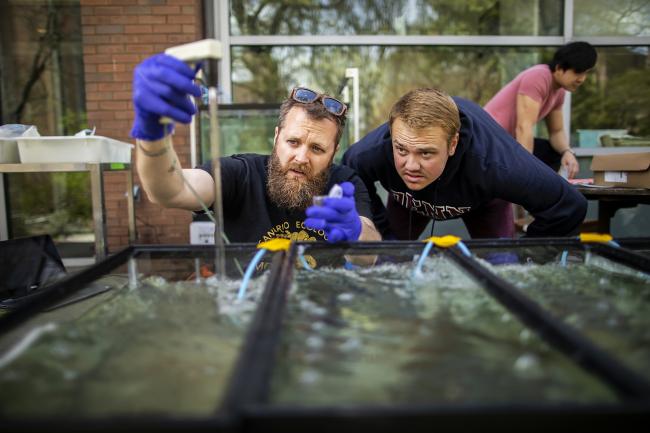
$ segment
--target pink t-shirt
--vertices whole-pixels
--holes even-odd
[[[545,118],[550,112],[561,108],[564,102],[565,90],[559,86],[556,90],[553,86],[553,77],[550,69],[545,63],[531,67],[523,71],[513,80],[505,86],[485,105],[484,109],[505,129],[514,137],[516,129],[516,98],[519,93],[530,97],[541,105],[538,120]]]

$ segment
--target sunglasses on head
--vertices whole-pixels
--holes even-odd
[[[347,110],[347,106],[342,102],[334,98],[324,94],[319,93],[310,89],[302,87],[297,87],[292,90],[290,98],[298,102],[307,104],[319,101],[323,104],[327,111],[337,116],[343,116]]]

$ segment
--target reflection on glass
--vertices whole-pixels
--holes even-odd
[[[646,0],[574,0],[574,35],[579,36],[650,36],[650,3]]]
[[[275,104],[257,105],[232,105],[228,106],[220,105],[218,111],[220,138],[222,145],[221,155],[226,156],[241,153],[248,153],[269,154],[273,146],[273,139],[279,113],[279,106]],[[201,127],[201,161],[206,161],[210,159],[209,124],[209,112],[201,111],[200,123]]]
[[[2,46],[0,53],[0,81],[1,124],[14,123],[36,125],[41,135],[59,135],[72,134],[86,127],[83,58],[81,35],[81,15],[79,1],[57,1],[37,0],[25,1],[11,0],[0,2],[0,42]]]
[[[302,2],[286,1],[263,2],[259,0],[231,0],[230,25],[232,35],[448,35],[519,35],[536,36],[559,35],[562,29],[563,5],[562,0],[489,0],[469,2],[454,0],[422,1],[391,0],[313,1]]]
[[[449,260],[439,257],[427,258],[422,277],[412,278],[413,265],[406,257],[390,257],[382,254],[379,259],[383,263],[374,267],[349,270],[341,268],[320,268],[315,271],[299,271],[288,304],[287,319],[283,325],[282,346],[276,359],[271,388],[271,402],[276,404],[336,406],[354,404],[412,404],[546,402],[569,401],[578,402],[611,401],[616,399],[609,389],[542,341]],[[309,250],[305,253],[320,263],[327,260]]]
[[[648,329],[650,329],[650,276],[610,261],[600,256],[570,250],[566,251],[552,247],[542,248],[530,248],[525,254],[514,254],[505,252],[472,250],[474,253],[494,264],[496,257],[509,257],[508,264],[502,260],[500,265],[491,267],[498,274],[508,280],[528,296],[558,317],[585,334],[608,352],[622,360],[631,368],[650,379],[650,374],[647,367],[650,363],[650,349]]]
[[[279,103],[275,104],[242,104],[220,105],[218,111],[221,151],[221,156],[228,156],[241,153],[271,154],[273,148],[275,128],[278,124],[279,110]],[[210,159],[210,133],[209,112],[202,110],[200,114],[200,131],[201,153],[199,163],[205,162]],[[344,129],[334,161],[338,162],[349,145],[350,133],[350,122],[349,120]]]
[[[81,23],[81,10],[79,1],[9,0],[0,3],[0,124],[16,123],[36,126],[41,135],[71,135],[86,127],[84,75]],[[91,214],[90,184],[87,173],[59,173],[55,174],[5,174],[10,238],[48,233],[57,241],[75,242],[70,254],[78,257],[92,255],[93,232]]]
[[[645,144],[631,140],[623,141],[623,145],[650,145],[650,46],[638,46],[636,47],[598,47],[598,61],[595,68],[586,81],[572,96],[572,131],[579,129],[625,129],[629,135],[645,137]]]
[[[94,236],[90,198],[90,182],[88,173],[17,173],[5,175],[8,191],[7,198],[11,237],[19,237],[43,234],[49,234],[57,243],[64,242],[94,242]]]
[[[4,419],[12,418],[31,419],[42,417],[87,418],[155,414],[165,416],[194,415],[211,416],[218,408],[249,322],[266,281],[265,275],[250,281],[245,300],[236,301],[240,280],[209,278],[196,281],[195,272],[206,276],[213,267],[213,259],[174,258],[150,259],[144,257],[134,260],[139,275],[137,288],[127,287],[127,271],[124,266],[113,274],[91,282],[85,289],[110,289],[82,301],[49,311],[28,322],[14,332],[0,337],[0,405]],[[237,256],[228,255],[227,259],[237,257],[242,260],[251,253]]]
[[[486,103],[499,89],[524,69],[534,64],[550,60],[554,49],[541,47],[429,47],[413,46],[391,47],[369,46],[291,46],[232,47],[233,71],[233,98],[236,103],[278,102],[285,98],[291,88],[301,84],[336,96],[347,67],[358,67],[360,76],[360,104],[361,134],[365,134],[387,120],[390,109],[396,100],[409,90],[419,87],[439,87],[451,94],[464,97],[482,104]]]

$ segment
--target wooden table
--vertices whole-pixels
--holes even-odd
[[[601,233],[610,233],[610,221],[618,209],[623,208],[635,207],[639,204],[650,204],[650,189],[638,188],[608,187],[595,187],[576,185],[577,189],[589,200],[598,200],[598,212],[597,231]],[[648,226],[650,227],[650,221]]]

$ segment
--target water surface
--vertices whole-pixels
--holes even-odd
[[[283,326],[282,342],[272,380],[271,401],[277,404],[295,404],[302,405],[484,403],[607,402],[617,400],[611,390],[539,339],[454,264],[441,257],[428,258],[422,277],[412,278],[413,263],[389,264],[353,270],[331,269],[298,272],[288,303],[288,316]]]

